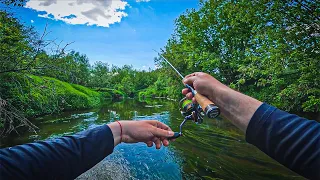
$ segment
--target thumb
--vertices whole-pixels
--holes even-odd
[[[156,127],[152,129],[152,134],[157,137],[171,137],[175,134],[174,133],[173,131],[170,131],[158,128],[156,128]]]

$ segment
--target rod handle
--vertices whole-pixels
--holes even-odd
[[[210,100],[206,97],[198,93],[197,92],[194,96],[196,100],[202,108],[204,112],[205,112],[207,117],[213,119],[219,116],[220,115],[220,111],[219,107],[218,107]]]
[[[199,105],[201,106],[203,110],[206,114],[208,118],[215,118],[220,115],[220,109],[210,100],[206,97],[199,93],[190,86],[191,85],[186,84],[185,86],[191,91]]]
[[[210,104],[215,105],[213,102],[206,97],[199,93],[196,93],[194,96],[196,100],[202,108],[205,113],[205,108],[210,105]]]

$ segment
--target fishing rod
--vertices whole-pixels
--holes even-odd
[[[175,132],[174,137],[168,139],[172,139],[177,138],[181,136],[182,136],[182,127],[185,123],[188,120],[192,120],[197,123],[200,124],[203,122],[203,118],[206,114],[207,117],[212,119],[218,117],[220,113],[220,109],[210,100],[206,97],[199,93],[189,85],[187,84],[184,86],[189,89],[189,90],[195,98],[198,104],[195,104],[191,101],[184,98],[179,102],[181,113],[185,117],[184,121],[180,124],[180,132]],[[178,75],[184,80],[184,76],[168,61],[165,57],[155,50],[153,49],[161,58],[165,60]]]

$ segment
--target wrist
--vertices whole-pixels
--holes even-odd
[[[231,90],[231,89],[218,81],[215,82],[210,84],[211,86],[211,92],[208,98],[218,106],[220,105],[222,100],[229,90]]]
[[[121,127],[118,122],[114,122],[109,124],[108,125],[112,132],[114,140],[114,146],[117,146],[120,142],[121,144]]]

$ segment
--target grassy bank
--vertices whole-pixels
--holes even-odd
[[[54,113],[66,110],[77,109],[89,108],[94,107],[100,105],[103,98],[110,98],[110,95],[104,93],[100,93],[80,85],[70,84],[53,78],[22,74],[8,74],[1,77],[1,86],[0,93],[2,91],[1,98],[5,100],[19,110],[24,113],[26,117],[38,116],[40,115]]]
[[[76,84],[72,84],[49,77],[18,73],[9,73],[1,75],[0,82],[0,136],[5,136],[9,134],[13,131],[18,132],[23,132],[27,127],[30,130],[34,131],[33,125],[25,118],[29,118],[48,114],[57,113],[68,110],[75,110],[96,107],[103,104],[104,100],[109,99],[116,99],[125,98],[126,96],[123,92],[112,89],[102,89],[96,90]]]

